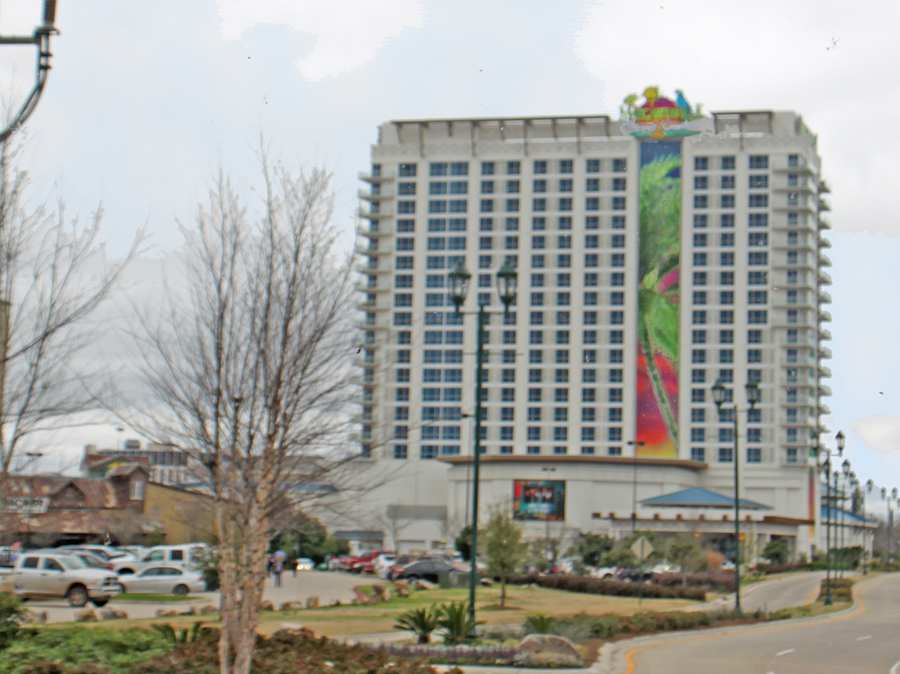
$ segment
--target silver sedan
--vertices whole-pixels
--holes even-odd
[[[162,565],[157,565],[144,568],[138,573],[119,577],[119,581],[123,588],[123,592],[134,593],[173,594],[183,596],[193,592],[200,592],[205,591],[206,585],[201,574],[173,567]]]

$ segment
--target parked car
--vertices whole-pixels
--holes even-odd
[[[13,571],[15,583],[14,591],[17,596],[24,599],[55,598],[66,598],[71,606],[82,607],[90,600],[97,608],[106,605],[108,601],[121,592],[121,586],[115,574],[105,569],[90,568],[80,559],[74,555],[63,552],[24,552],[18,557]]]
[[[589,574],[593,577],[608,580],[616,579],[619,569],[616,567],[603,567],[597,568],[595,567],[590,569]]]
[[[201,558],[206,554],[207,546],[203,544],[196,544],[170,545],[156,546],[150,549],[144,556],[137,560],[133,559],[113,560],[114,571],[121,575],[136,573],[149,566],[163,563],[173,567],[188,570],[195,570]]]
[[[145,568],[138,572],[120,580],[124,592],[131,593],[173,594],[183,597],[191,592],[202,592],[207,588],[201,573],[164,565],[153,565]]]
[[[119,550],[110,546],[100,545],[84,544],[82,545],[71,545],[61,546],[58,550],[81,550],[86,551],[109,560],[123,561],[127,559],[137,559],[137,556],[125,551]]]
[[[99,568],[111,571],[113,570],[113,565],[111,561],[99,555],[85,550],[76,549],[66,550],[66,554],[70,554],[80,559],[90,568]],[[52,553],[59,551],[56,549],[46,549],[44,550],[38,550],[35,552],[43,552]]]
[[[651,572],[653,576],[662,576],[670,574],[677,574],[681,572],[681,568],[677,565],[666,562],[662,562],[654,566]]]
[[[297,571],[310,571],[314,569],[314,563],[312,559],[306,558],[300,558],[296,560],[297,562]]]
[[[373,572],[372,567],[372,562],[378,555],[387,553],[392,555],[394,551],[376,550],[356,558],[350,562],[348,570],[353,573]]]
[[[396,553],[383,553],[378,555],[369,563],[364,566],[364,573],[371,565],[371,571],[381,578],[386,578],[388,571],[393,564],[396,558]]]
[[[399,572],[394,575],[394,580],[415,580],[422,579],[437,583],[441,573],[465,570],[438,559],[425,559],[427,560],[416,561],[406,566]]]

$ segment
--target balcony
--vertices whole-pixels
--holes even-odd
[[[832,263],[830,259],[827,255],[820,253],[819,258],[819,263],[820,267],[831,267]]]
[[[821,311],[819,314],[819,320],[824,323],[827,322],[832,322],[832,317],[829,311]]]
[[[831,349],[825,346],[821,346],[819,349],[819,355],[821,359],[831,359],[833,354]]]
[[[828,304],[832,303],[832,297],[829,293],[825,291],[821,291],[819,295],[819,304]]]
[[[819,231],[823,231],[832,229],[832,225],[829,221],[825,219],[820,217],[818,221],[819,223]]]
[[[819,198],[818,203],[818,208],[819,212],[826,212],[831,211],[831,207],[827,200],[823,199],[824,198]]]
[[[382,171],[378,174],[363,172],[358,172],[358,179],[365,182],[372,183],[377,183],[387,181],[391,181],[396,179],[396,173],[388,171]]]
[[[393,209],[387,208],[375,208],[378,202],[374,202],[369,210],[358,209],[357,213],[360,218],[372,220],[377,220],[383,218],[390,218],[394,216]]]
[[[831,242],[827,239],[820,237],[818,241],[818,246],[820,250],[830,249],[832,246]]]
[[[792,191],[794,192],[776,193],[772,194],[770,201],[773,209],[807,209],[812,212],[816,206],[815,200],[811,195],[804,192]]]
[[[832,339],[832,335],[830,331],[824,328],[820,328],[819,333],[821,340],[825,341],[829,341]]]
[[[825,416],[830,416],[832,413],[831,409],[825,403],[820,403],[818,408],[820,415]]]
[[[391,192],[383,192],[365,191],[361,189],[356,193],[359,199],[367,201],[378,201],[394,199],[395,195]]]
[[[832,390],[829,386],[819,383],[819,393],[821,396],[828,397],[832,396]]]
[[[814,167],[808,163],[804,157],[801,156],[797,158],[797,162],[792,163],[788,158],[773,159],[770,163],[771,169],[775,171],[813,173],[814,171]]]
[[[830,276],[827,272],[820,270],[819,275],[819,279],[820,285],[832,285],[832,280]]]
[[[831,369],[823,365],[819,365],[819,374],[820,378],[832,378],[832,373]]]

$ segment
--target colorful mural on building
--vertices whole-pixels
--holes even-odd
[[[640,142],[639,304],[638,312],[637,399],[637,425],[635,438],[638,443],[638,456],[678,457],[678,388],[681,215],[681,141],[645,141]]]
[[[661,96],[658,87],[652,86],[646,88],[643,93],[645,100],[643,104],[638,105],[638,94],[631,94],[625,98],[620,111],[623,122],[621,126],[622,131],[635,137],[659,139],[697,134],[700,129],[698,121],[702,116],[699,105],[692,109],[681,90],[676,90],[676,101]]]

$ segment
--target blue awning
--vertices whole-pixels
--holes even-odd
[[[858,515],[848,510],[822,505],[820,513],[822,525],[829,519],[832,525],[860,525],[877,526],[877,519],[864,519]]]
[[[704,488],[696,487],[644,500],[639,503],[649,507],[715,508],[724,509],[734,508],[734,499],[711,491]],[[768,506],[741,498],[739,502],[741,508],[755,510],[772,509]]]

